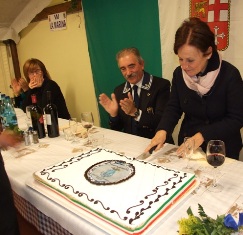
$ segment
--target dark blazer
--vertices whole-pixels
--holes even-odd
[[[26,92],[26,96],[24,100],[23,101],[22,108],[25,113],[26,106],[30,105],[32,104],[31,97],[32,94],[36,94],[37,98],[37,104],[43,109],[47,104],[47,97],[46,93],[47,91],[51,91],[51,95],[52,103],[56,105],[58,112],[58,117],[61,118],[66,119],[70,119],[70,115],[68,111],[64,97],[58,84],[54,81],[49,79],[45,79],[41,87],[39,88],[30,89]]]
[[[142,137],[149,138],[153,138],[155,134],[155,131],[160,120],[166,104],[169,98],[170,92],[170,82],[165,79],[156,77],[144,72],[144,76],[139,100],[139,109],[143,112],[137,125],[137,135]],[[132,134],[132,119],[134,118],[126,114],[119,106],[118,115],[116,118],[110,118],[110,123],[111,129],[120,131],[124,131],[126,133]],[[126,82],[122,84],[115,88],[114,92],[116,96],[118,103],[123,99],[128,97],[128,92],[131,92],[131,88],[130,83]],[[171,138],[169,141],[172,142]]]
[[[243,125],[243,82],[240,74],[237,68],[225,61],[222,61],[221,68],[213,86],[207,94],[202,97],[198,95],[196,91],[189,89],[186,85],[182,76],[181,66],[176,68],[173,75],[171,95],[162,119],[157,129],[162,129],[167,131],[167,133],[172,133],[175,126],[183,113],[185,114],[179,134],[178,141],[179,145],[183,142],[183,138],[187,136],[192,136],[198,132],[202,134],[205,140],[205,141],[201,147],[206,152],[206,146],[209,140],[217,139],[222,140],[225,142],[227,157],[238,159],[242,144],[240,130]]]

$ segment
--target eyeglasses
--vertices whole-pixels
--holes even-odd
[[[37,70],[30,71],[29,70],[28,75],[39,74],[43,73],[42,72],[41,69],[35,69]]]

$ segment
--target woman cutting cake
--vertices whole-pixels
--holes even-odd
[[[145,151],[147,151],[156,145],[156,151],[163,146],[167,135],[171,135],[182,114],[184,114],[184,118],[182,122],[178,138],[178,145],[182,144],[184,137],[190,137],[195,140],[195,150],[200,146],[205,152],[208,141],[214,139],[219,139],[225,142],[226,150],[226,156],[231,158],[238,159],[240,150],[242,149],[242,141],[240,131],[243,125],[243,82],[238,69],[231,64],[223,60],[217,50],[217,45],[215,45],[215,36],[206,23],[197,18],[190,18],[184,21],[175,34],[174,53],[178,55],[180,66],[175,69],[173,74],[171,96],[157,129],[156,134]],[[178,148],[178,155],[183,151],[183,144]]]

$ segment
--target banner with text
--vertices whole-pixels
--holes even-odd
[[[57,31],[66,29],[66,12],[60,12],[62,13],[57,13],[50,15],[48,15],[48,18],[50,26],[50,30],[53,31]]]

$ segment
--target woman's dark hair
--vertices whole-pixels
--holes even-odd
[[[208,56],[207,51],[210,46],[212,47],[212,51],[217,51],[217,47],[215,43],[215,36],[213,32],[210,29],[207,23],[202,21],[198,18],[194,17],[191,17],[183,22],[176,32],[175,37],[174,49],[174,53],[177,54],[180,47],[186,44],[193,46],[199,49],[206,57],[207,54]]]
[[[30,82],[29,76],[29,72],[31,72],[39,68],[40,68],[43,74],[43,78],[46,79],[51,79],[51,78],[44,64],[39,60],[35,58],[30,58],[32,59],[28,59],[25,63],[23,67],[23,72],[28,83]]]

